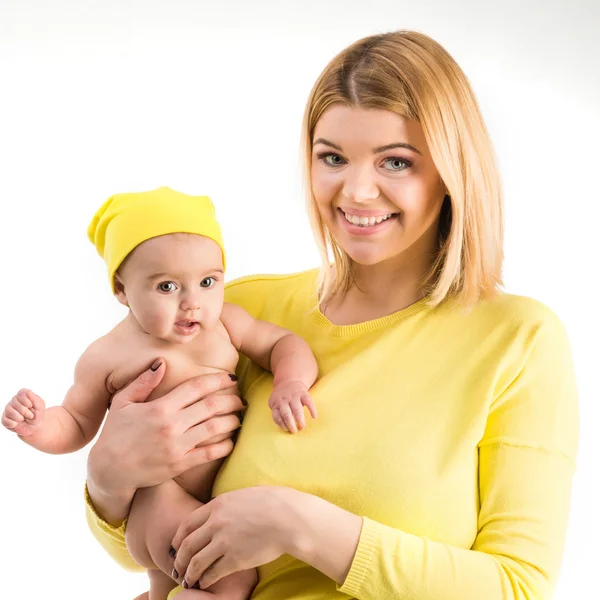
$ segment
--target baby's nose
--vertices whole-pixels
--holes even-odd
[[[200,299],[199,295],[195,294],[190,294],[183,299],[181,305],[182,310],[198,310],[201,306]]]

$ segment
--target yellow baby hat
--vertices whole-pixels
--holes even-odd
[[[173,233],[191,233],[207,237],[215,241],[221,248],[223,255],[223,265],[225,269],[225,253],[221,229],[212,202],[208,196],[189,196],[166,187],[162,187],[152,191],[112,195],[98,210],[89,224],[87,232],[88,237],[107,264],[110,284],[114,294],[114,274],[123,261],[132,250],[141,243],[151,238]]]

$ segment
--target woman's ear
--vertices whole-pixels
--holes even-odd
[[[126,296],[124,283],[118,273],[115,273],[114,278],[114,294],[118,301],[125,306],[129,307],[128,301]]]

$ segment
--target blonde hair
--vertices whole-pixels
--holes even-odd
[[[353,284],[351,259],[338,245],[320,217],[311,188],[311,163],[313,138],[316,125],[325,110],[335,104],[387,110],[420,123],[434,163],[447,189],[440,217],[438,253],[425,280],[432,282],[428,290],[431,304],[436,305],[449,295],[457,296],[464,305],[471,306],[480,299],[494,294],[502,284],[503,236],[501,184],[490,139],[473,92],[466,76],[448,52],[430,37],[414,31],[398,31],[363,38],[342,51],[326,66],[311,91],[304,114],[303,141],[309,217],[322,259],[318,288],[319,303],[325,303],[340,291],[345,291]]]

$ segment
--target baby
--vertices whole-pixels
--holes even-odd
[[[21,390],[7,405],[2,416],[2,424],[30,445],[45,452],[58,454],[76,451],[91,441],[100,427],[113,395],[134,379],[160,356],[166,360],[166,375],[148,400],[162,396],[187,379],[210,372],[235,373],[239,351],[274,375],[274,387],[269,402],[275,423],[285,431],[295,432],[304,426],[304,406],[315,419],[316,409],[308,393],[318,374],[316,361],[309,347],[302,338],[276,325],[255,319],[239,306],[224,303],[225,254],[221,232],[209,197],[192,197],[164,187],[150,192],[115,195],[102,205],[89,225],[88,236],[108,265],[110,285],[118,301],[129,308],[128,314],[115,328],[89,346],[76,364],[73,385],[68,391],[62,405],[46,409],[43,400],[30,390]],[[256,583],[256,572],[252,570],[235,574],[218,582],[207,590],[195,592],[197,596],[233,600],[246,600]],[[202,502],[207,502],[220,461],[182,473],[175,481]],[[175,583],[146,559],[150,582],[150,600],[164,600]],[[137,513],[134,526],[151,526]],[[128,543],[137,534],[128,528]],[[135,497],[130,513],[137,511]]]

